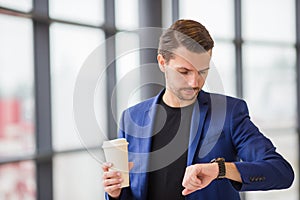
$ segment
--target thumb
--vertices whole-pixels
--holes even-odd
[[[193,191],[185,188],[182,192],[182,195],[186,196],[187,195],[193,192]]]

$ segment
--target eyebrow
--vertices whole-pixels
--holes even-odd
[[[187,70],[191,71],[191,70],[185,67],[178,67],[179,70]],[[209,67],[207,67],[207,68],[199,70],[198,72],[206,71],[207,70],[211,68]]]

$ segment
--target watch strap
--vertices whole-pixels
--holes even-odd
[[[225,178],[226,174],[225,159],[223,158],[216,158],[212,160],[211,163],[216,163],[218,164],[219,172],[217,178],[218,179],[220,179]]]

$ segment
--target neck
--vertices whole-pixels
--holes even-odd
[[[173,108],[179,107],[183,107],[188,106],[192,104],[196,101],[196,96],[194,99],[190,100],[182,100],[180,99],[171,92],[167,90],[166,90],[162,98],[163,98],[164,103],[171,107],[175,107]]]

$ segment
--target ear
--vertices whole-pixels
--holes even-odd
[[[166,62],[165,60],[161,54],[159,54],[157,55],[157,59],[159,66],[160,70],[163,72],[165,72],[165,68]]]

